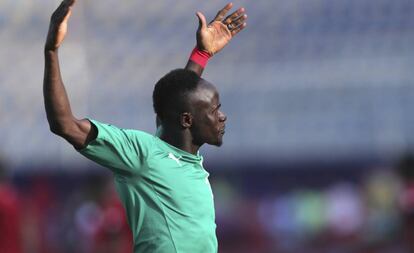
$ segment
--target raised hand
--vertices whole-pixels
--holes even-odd
[[[201,12],[197,12],[196,14],[199,20],[199,26],[197,32],[197,47],[201,50],[208,52],[211,56],[215,54],[225,47],[231,40],[234,36],[246,27],[246,22],[247,16],[245,12],[244,8],[240,8],[231,14],[225,17],[229,10],[232,8],[233,4],[229,2],[224,8],[219,11],[214,19],[208,24],[207,24],[205,16]]]
[[[54,51],[58,49],[65,37],[67,32],[67,23],[72,11],[72,8],[76,0],[63,0],[59,6],[54,12],[51,17],[48,33],[46,41],[45,50],[50,50]]]

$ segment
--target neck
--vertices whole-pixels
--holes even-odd
[[[199,145],[194,145],[196,144],[192,143],[192,138],[191,133],[187,130],[179,130],[167,127],[163,127],[161,132],[160,139],[161,139],[171,145],[187,152],[196,155],[200,147]]]

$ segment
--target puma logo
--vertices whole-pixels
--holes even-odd
[[[172,159],[172,160],[176,161],[179,166],[183,166],[182,165],[179,159],[182,157],[178,157],[178,158],[173,155],[175,154],[169,153],[168,158]]]

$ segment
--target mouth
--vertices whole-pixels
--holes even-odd
[[[226,134],[225,133],[225,127],[224,127],[218,132],[222,135]]]

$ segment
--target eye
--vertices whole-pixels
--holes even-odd
[[[219,104],[214,108],[213,112],[218,112],[221,107],[221,104]]]
[[[221,104],[216,105],[218,106],[213,106],[215,107],[211,110],[211,114],[215,115],[216,117],[219,113],[219,110],[221,106]]]

